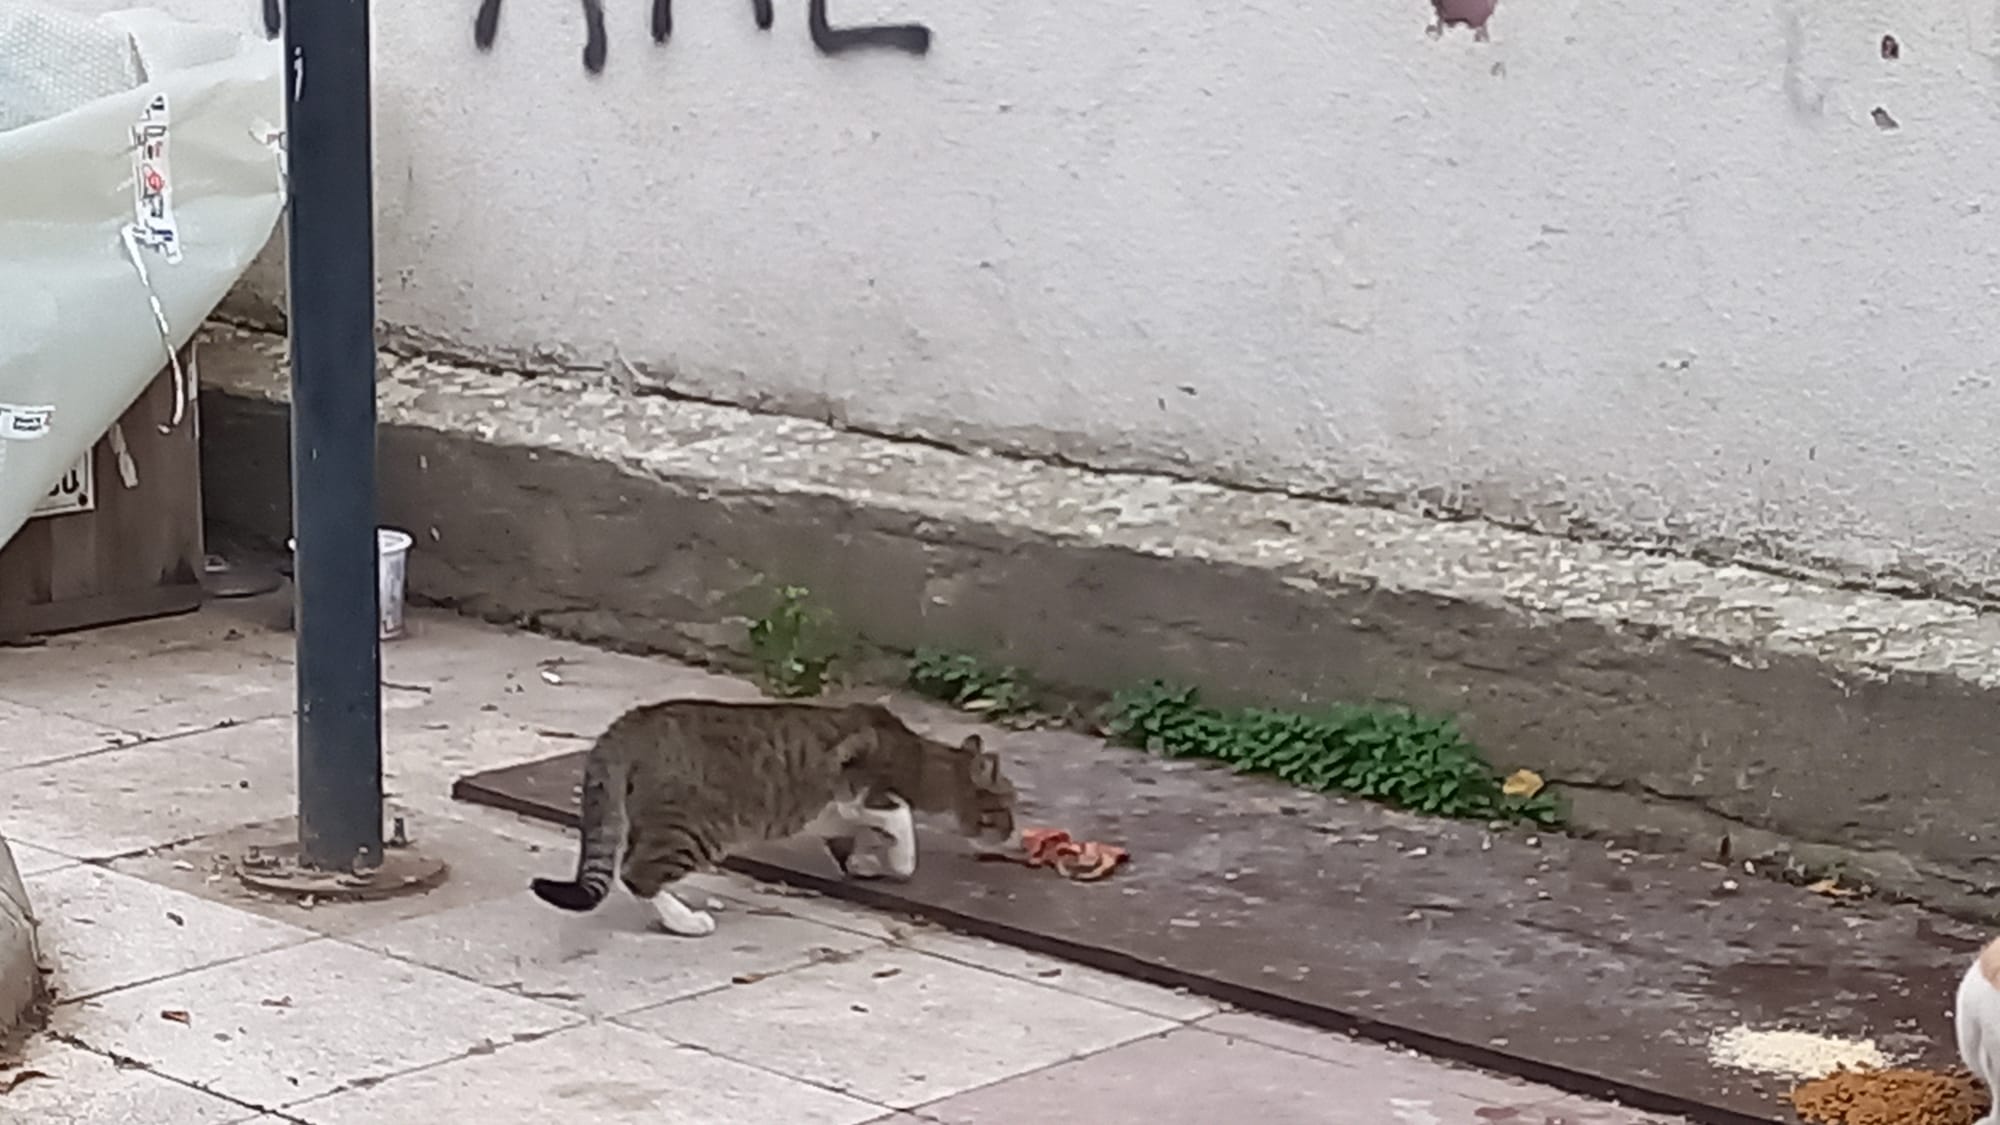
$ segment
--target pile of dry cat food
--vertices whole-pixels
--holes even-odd
[[[1845,1069],[1802,1083],[1791,1091],[1790,1100],[1797,1115],[1811,1125],[1974,1125],[1989,1108],[1988,1094],[1978,1081],[1963,1071],[1943,1072],[1905,1068]]]

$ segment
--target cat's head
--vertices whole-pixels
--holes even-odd
[[[998,754],[984,748],[981,738],[974,734],[968,736],[954,751],[952,810],[964,835],[989,844],[1004,845],[1012,842],[1016,834],[1015,814],[1018,797],[1016,788],[1003,772]]]

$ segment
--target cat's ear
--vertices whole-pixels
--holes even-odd
[[[968,735],[962,742],[960,748],[962,752],[973,755],[978,755],[984,751],[983,741],[977,733]]]
[[[1001,778],[999,757],[995,752],[975,752],[972,765],[971,774],[974,784],[982,788],[995,788],[999,783]]]

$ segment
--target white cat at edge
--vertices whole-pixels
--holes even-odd
[[[2000,1125],[2000,938],[1984,948],[1968,969],[1958,989],[1955,1007],[1955,1027],[1960,1054],[1965,1066],[1995,1094],[1995,1107],[1975,1125]]]

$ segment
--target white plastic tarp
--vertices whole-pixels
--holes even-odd
[[[0,0],[0,544],[11,538],[73,463],[103,436],[123,446],[114,424],[158,373],[171,367],[178,382],[175,408],[146,423],[166,427],[193,425],[194,377],[172,359],[264,248],[283,206],[281,46],[233,29],[183,22],[151,10],[130,10],[89,18],[42,4]],[[127,485],[134,467],[120,466]]]

